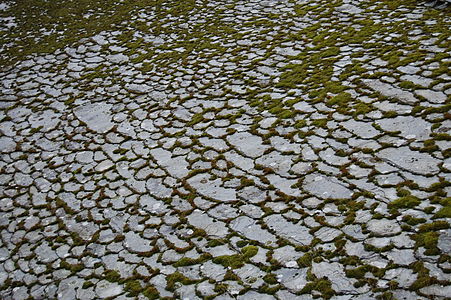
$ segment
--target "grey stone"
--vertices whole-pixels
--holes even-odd
[[[425,121],[420,118],[409,116],[398,116],[398,117],[386,119],[378,120],[376,123],[381,126],[382,129],[386,131],[400,131],[402,137],[410,139],[423,140],[430,138],[431,128],[430,130],[431,124]]]
[[[347,188],[345,184],[341,182],[334,178],[322,175],[308,174],[310,175],[305,176],[304,182],[302,186],[304,190],[320,198],[325,198],[323,199],[331,198],[336,199],[349,198],[353,195],[352,191]]]
[[[237,150],[241,152],[245,155],[249,157],[255,158],[261,156],[268,147],[268,146],[262,144],[262,140],[261,137],[253,135],[249,133],[245,132],[238,132],[227,137],[228,142],[234,146]]]
[[[223,222],[217,221],[209,216],[205,213],[201,211],[196,209],[187,217],[189,223],[197,228],[205,230],[206,233],[211,236],[215,236],[222,237],[226,236],[228,232],[227,228]]]
[[[438,165],[440,161],[426,153],[422,153],[410,150],[408,147],[400,147],[398,148],[386,148],[378,152],[377,155],[378,157],[387,161],[395,165],[399,168],[409,171],[413,173],[425,175],[436,174],[439,170]]]
[[[272,245],[276,240],[275,236],[260,227],[260,225],[256,224],[256,221],[246,216],[242,216],[237,218],[230,223],[230,227],[231,229],[240,233],[251,240],[255,240],[267,245]]]
[[[105,280],[103,280],[98,283],[97,284],[95,288],[96,295],[100,298],[104,299],[105,298],[113,297],[117,296],[123,292],[123,290],[121,286],[120,286],[116,283],[112,283]]]
[[[285,287],[289,290],[294,292],[298,292],[302,290],[306,285],[308,283],[307,278],[307,273],[308,269],[306,268],[300,269],[282,268],[274,272],[277,276],[277,280]]]
[[[368,86],[374,90],[380,93],[384,96],[398,99],[403,102],[405,103],[412,104],[418,101],[412,93],[396,87],[391,85],[391,84],[381,82],[380,80],[374,79],[366,79],[362,81]]]
[[[234,189],[225,188],[221,187],[222,183],[220,179],[210,180],[210,175],[206,173],[202,173],[196,175],[192,177],[187,180],[188,184],[194,188],[197,192],[206,197],[221,201],[226,201],[224,202],[232,201],[236,200],[236,193]]]
[[[294,243],[301,245],[309,245],[313,238],[309,232],[308,228],[298,224],[294,224],[288,221],[282,216],[278,214],[274,214],[269,216],[264,219],[268,227],[273,230],[279,235],[286,239],[290,240]]]
[[[125,234],[125,238],[124,245],[129,249],[134,252],[142,253],[149,252],[152,248],[150,244],[150,241],[142,238],[137,233],[130,231]]]
[[[184,157],[180,156],[173,157],[171,152],[160,148],[150,150],[150,154],[156,159],[158,164],[166,169],[171,176],[178,178],[182,178],[188,175],[189,171],[188,168],[189,164]]]
[[[447,96],[442,92],[433,91],[429,90],[418,90],[414,92],[416,93],[416,94],[427,99],[428,101],[432,103],[436,103],[440,104],[441,103],[445,103],[447,99]]]
[[[367,227],[371,232],[377,236],[389,236],[397,234],[401,232],[401,228],[397,222],[393,220],[381,219],[377,220],[371,220],[367,223]]]
[[[371,125],[373,124],[366,122],[356,121],[352,119],[342,123],[342,125],[344,128],[362,138],[366,139],[373,138],[380,134],[380,132]]]
[[[355,280],[347,278],[342,265],[338,263],[320,262],[322,263],[313,263],[312,268],[312,272],[317,278],[321,278],[326,277],[331,281],[332,287],[337,293],[357,294],[357,292],[353,284]]]
[[[16,147],[16,144],[12,138],[4,136],[3,136],[1,137],[0,138],[0,152],[5,153],[13,151]]]
[[[86,123],[87,127],[92,130],[99,133],[105,133],[112,129],[113,125],[111,111],[112,105],[103,103],[90,103],[92,104],[87,104],[77,107],[74,111],[75,116],[82,122]]]

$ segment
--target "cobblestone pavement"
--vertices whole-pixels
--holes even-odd
[[[436,10],[419,1],[211,0],[205,1],[160,1],[136,7],[115,27],[78,39],[51,52],[22,57],[0,68],[0,237],[0,299],[7,299],[304,299],[444,299],[450,296],[450,153],[450,9]],[[17,26],[18,19],[2,17],[2,33]],[[1,47],[4,55],[17,45],[12,40]],[[4,3],[0,8],[6,15],[10,7]]]

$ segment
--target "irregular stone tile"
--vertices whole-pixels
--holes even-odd
[[[278,152],[274,151],[272,152],[267,154],[255,160],[255,163],[261,165],[265,167],[270,168],[280,175],[288,175],[288,171],[290,170],[292,164],[293,156],[289,155],[282,155]]]
[[[422,119],[410,116],[398,116],[394,118],[382,119],[375,122],[380,125],[383,130],[388,131],[401,131],[401,136],[410,139],[424,140],[430,138],[431,129],[431,123],[427,122]]]
[[[236,201],[236,191],[233,189],[225,188],[221,187],[222,181],[219,179],[214,180],[210,180],[210,175],[206,173],[201,173],[203,174],[198,174],[192,177],[187,180],[188,184],[196,190],[200,194],[206,197],[225,202],[232,201]]]
[[[268,146],[262,144],[262,140],[261,137],[253,135],[249,133],[245,132],[237,132],[232,135],[227,136],[227,141],[234,146],[237,150],[241,152],[245,155],[249,157],[256,158],[262,155]]]
[[[172,153],[168,151],[161,148],[158,148],[150,150],[150,154],[156,159],[158,164],[166,169],[171,176],[178,178],[182,178],[187,176],[189,172],[188,168],[189,164],[185,159],[185,158],[181,156],[177,156],[173,157]]]
[[[441,297],[447,297],[450,295],[451,291],[451,286],[445,286],[439,285],[435,284],[437,285],[433,285],[422,288],[420,290],[421,293],[427,295]]]
[[[246,216],[242,216],[237,218],[230,223],[230,229],[238,232],[251,240],[255,240],[267,245],[272,245],[276,240],[275,236],[260,227],[260,225],[256,224],[256,221]]]
[[[8,153],[12,151],[16,148],[16,144],[12,138],[4,136],[0,137],[0,152],[4,153]]]
[[[403,268],[397,268],[395,269],[391,269],[387,271],[386,272],[384,276],[385,279],[390,280],[394,280],[398,283],[400,287],[407,288],[417,279],[417,274],[413,273],[413,271],[409,269]]]
[[[306,191],[320,198],[325,198],[323,199],[331,198],[335,199],[348,198],[352,196],[353,192],[346,187],[345,185],[334,178],[321,175],[310,174],[305,177],[304,182],[302,188]]]
[[[141,238],[137,233],[130,231],[126,233],[125,232],[125,237],[124,246],[131,250],[131,251],[141,253],[149,252],[152,248],[149,240]]]
[[[441,162],[438,159],[434,158],[428,154],[414,151],[411,150],[407,147],[399,147],[397,148],[386,148],[378,152],[376,155],[380,158],[390,162],[400,168],[410,172],[425,175],[436,174],[439,170],[438,164]]]
[[[439,103],[437,104],[445,103],[448,97],[442,92],[433,91],[429,90],[419,90],[415,91],[415,93],[420,96],[426,98],[429,102],[434,103]]]
[[[384,96],[398,99],[402,102],[404,103],[413,104],[418,101],[412,93],[396,87],[390,84],[381,82],[380,80],[374,79],[364,79],[363,82],[368,86],[374,90],[380,93]]]
[[[277,276],[278,282],[289,290],[295,292],[302,290],[306,286],[307,282],[307,274],[308,268],[300,269],[282,268],[274,272]]]
[[[238,194],[239,197],[244,199],[246,202],[255,203],[259,203],[265,201],[265,200],[267,196],[267,191],[266,191],[254,186],[248,186],[239,191]]]
[[[302,245],[309,245],[313,238],[310,234],[308,228],[298,224],[294,224],[288,221],[282,216],[278,214],[274,214],[265,218],[264,220],[268,227],[276,232],[276,234],[297,244]]]
[[[324,242],[330,242],[332,241],[342,233],[341,231],[334,228],[327,227],[323,227],[316,231],[314,235],[318,238]]]
[[[338,263],[320,262],[322,263],[313,263],[311,272],[318,278],[327,277],[331,281],[332,287],[337,293],[355,294],[357,293],[356,289],[353,285],[355,280],[347,278],[342,265]]]
[[[75,116],[81,121],[85,123],[89,129],[99,133],[105,133],[112,129],[114,125],[112,121],[112,117],[111,112],[112,105],[104,103],[89,103],[77,107],[74,111]]]
[[[380,134],[378,130],[373,127],[371,123],[367,122],[356,121],[352,119],[348,120],[348,121],[341,123],[342,126],[349,131],[360,137],[360,138],[367,139],[373,138]]]
[[[282,192],[288,195],[296,197],[296,196],[300,196],[301,192],[300,190],[296,188],[292,188],[293,185],[297,184],[297,180],[294,180],[286,179],[283,177],[279,176],[275,174],[271,174],[267,176],[267,178],[273,186]]]
[[[386,257],[391,260],[396,264],[400,265],[407,266],[416,261],[413,250],[405,249],[396,249],[396,250],[385,253]]]
[[[379,220],[373,219],[374,220],[370,220],[367,224],[367,227],[371,232],[377,236],[389,236],[397,234],[401,232],[401,228],[398,223],[394,220],[380,219]]]
[[[105,280],[103,280],[96,284],[95,291],[98,297],[101,298],[106,298],[113,297],[117,296],[123,292],[123,290],[121,286],[120,286],[116,283],[112,283]]]
[[[223,222],[217,221],[209,216],[205,213],[197,209],[196,208],[187,218],[189,223],[194,226],[201,229],[205,230],[206,233],[211,236],[215,236],[222,237],[226,236],[228,232],[227,228]]]
[[[51,110],[46,110],[39,112],[40,113],[33,114],[29,117],[29,121],[31,125],[32,128],[41,128],[41,130],[46,131],[46,132],[56,128],[56,127],[60,122],[59,118],[59,114],[58,114]]]

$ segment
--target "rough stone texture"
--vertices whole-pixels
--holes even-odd
[[[437,159],[428,154],[410,150],[408,147],[401,147],[399,148],[387,148],[382,150],[377,153],[378,157],[387,161],[395,165],[395,166],[410,172],[425,175],[434,174],[438,172],[439,170],[438,164],[441,162]]]
[[[112,104],[96,103],[82,105],[73,111],[76,117],[86,124],[88,128],[96,132],[100,133],[104,133],[110,130],[114,126],[110,112]]]
[[[451,251],[449,197],[450,145],[449,99],[451,95],[449,69],[449,14],[438,5],[429,8],[424,1],[338,1],[312,0],[162,1],[90,1],[88,6],[76,1],[58,1],[59,5],[37,5],[38,1],[1,1],[0,6],[0,292],[0,299],[266,299],[445,299],[450,293],[449,261],[445,259]]]
[[[327,177],[322,175],[318,175],[310,174],[305,177],[303,187],[306,191],[320,198],[326,199],[329,198],[348,198],[352,195],[352,191],[347,188],[345,184],[340,182],[336,179],[331,177]]]
[[[370,220],[367,224],[368,230],[369,230],[374,234],[378,236],[388,236],[396,234],[401,232],[401,228],[397,222],[393,220],[380,219],[382,220]]]

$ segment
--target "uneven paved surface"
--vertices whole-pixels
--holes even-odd
[[[158,2],[137,8],[115,29],[105,30],[46,54],[36,54],[3,66],[0,72],[0,187],[0,299],[148,299],[166,298],[187,299],[444,299],[450,295],[450,185],[450,62],[449,11],[425,7],[421,1],[229,1]],[[1,18],[3,34],[19,20]],[[4,56],[17,45],[11,39],[2,46]],[[3,3],[0,8],[7,15],[9,7]]]

